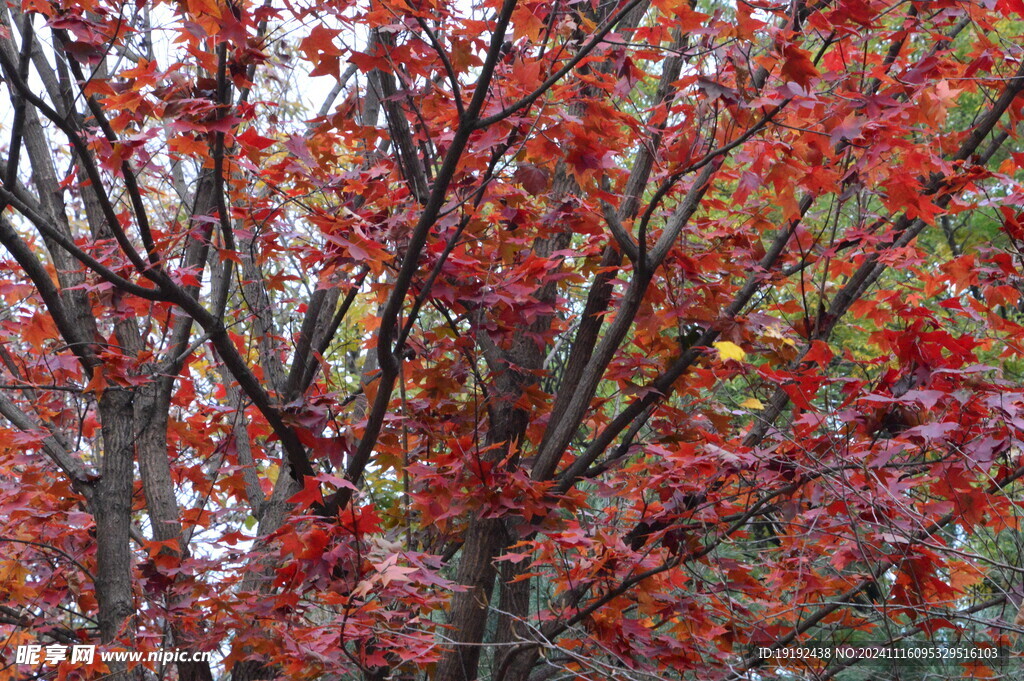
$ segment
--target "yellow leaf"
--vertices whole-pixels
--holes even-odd
[[[749,409],[754,410],[764,410],[764,405],[759,399],[751,397],[743,401],[739,406]]]
[[[765,329],[764,334],[765,337],[779,340],[788,345],[795,347],[796,343],[790,338],[785,336],[780,326],[778,325],[773,325]]]
[[[728,341],[721,341],[713,344],[717,350],[721,359],[725,361],[731,360],[742,361],[746,355],[745,351],[737,345]]]

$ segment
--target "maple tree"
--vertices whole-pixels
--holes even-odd
[[[7,93],[0,195],[0,548],[0,677],[233,679],[400,679],[536,681],[552,678],[764,678],[807,671],[839,679],[856,660],[773,661],[756,652],[814,641],[950,641],[1007,646],[1022,632],[1018,526],[1024,401],[1022,330],[1024,4],[1018,0],[566,0],[309,2],[25,0],[2,9],[0,68]],[[214,662],[16,665],[14,648],[30,643],[99,643],[103,649],[215,651]],[[949,678],[986,673],[983,660],[959,660]]]

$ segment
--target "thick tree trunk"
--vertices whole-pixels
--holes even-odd
[[[507,561],[500,564],[500,589],[499,612],[495,636],[496,647],[494,668],[491,675],[492,681],[501,681],[507,678],[515,678],[519,670],[516,665],[523,658],[516,654],[515,644],[532,639],[527,622],[530,615],[530,599],[532,579],[517,579],[529,566],[529,562],[513,563]]]
[[[440,659],[434,681],[471,681],[476,680],[489,616],[492,610],[490,600],[494,590],[497,571],[494,561],[514,540],[508,529],[509,519],[476,517],[471,520],[466,532],[455,582],[467,587],[465,591],[459,592],[453,596],[449,619],[452,629],[450,650]],[[496,391],[487,438],[488,444],[504,444],[490,452],[488,459],[495,462],[503,460],[511,450],[511,445],[522,440],[529,418],[527,413],[512,406],[528,382],[533,380],[529,373],[520,371],[519,367],[539,366],[543,355],[533,339],[518,339],[509,353],[511,367],[499,372],[494,382]],[[538,320],[538,329],[551,320]],[[509,465],[518,465],[514,459]]]
[[[116,638],[124,621],[134,610],[132,592],[130,533],[133,481],[133,409],[131,392],[110,386],[99,399],[103,445],[100,480],[96,490],[95,511],[97,549],[97,565],[96,584],[101,641],[108,644]]]
[[[453,596],[449,620],[453,627],[451,651],[443,656],[437,667],[435,681],[474,681],[477,677],[484,631],[490,610],[489,604],[497,572],[493,560],[506,545],[506,534],[502,519],[476,519],[470,521],[457,573],[456,582],[467,587],[466,591],[458,592]]]

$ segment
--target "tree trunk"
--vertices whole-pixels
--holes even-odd
[[[108,386],[99,399],[103,445],[100,480],[97,486],[94,511],[96,527],[97,557],[96,587],[101,642],[107,644],[115,640],[125,621],[134,611],[132,589],[130,531],[133,484],[133,408],[131,391]],[[127,679],[127,672],[122,664],[116,670],[112,664],[112,679]]]

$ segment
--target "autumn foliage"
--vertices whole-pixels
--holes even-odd
[[[1019,0],[308,0],[21,1],[2,8],[0,71],[4,84],[0,207],[0,678],[485,680],[646,679],[846,678],[857,660],[770,661],[757,649],[788,650],[810,641],[1017,647],[1024,536],[1019,532],[1024,421],[1024,143],[1024,3]],[[212,650],[214,662],[16,665],[17,646],[96,644],[103,650]],[[943,678],[1002,673],[992,665],[960,659]]]

